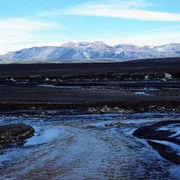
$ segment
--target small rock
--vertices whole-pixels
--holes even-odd
[[[111,112],[111,110],[106,104],[100,111],[101,114],[107,113]]]
[[[106,127],[111,127],[115,125],[112,123],[108,123],[110,124],[105,124]]]
[[[166,82],[168,80],[165,78],[160,79],[161,81]]]
[[[52,82],[56,82],[57,80],[56,79],[52,79]]]
[[[164,78],[168,80],[172,79],[172,75],[168,73],[165,73],[164,76]]]
[[[96,113],[97,111],[97,109],[92,107],[88,108],[87,112],[90,113]]]
[[[33,106],[29,108],[32,110],[37,109],[35,108],[37,107]]]
[[[149,80],[149,76],[148,75],[144,77],[146,79],[144,80]]]
[[[8,79],[13,82],[16,82],[16,80],[12,78]]]
[[[95,126],[93,125],[87,125],[86,128],[95,128]]]
[[[45,81],[50,81],[50,79],[49,78],[45,78]]]

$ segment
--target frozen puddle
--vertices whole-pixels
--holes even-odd
[[[163,126],[157,129],[157,130],[162,131],[160,130],[165,131],[169,131],[173,133],[170,137],[169,135],[169,138],[176,138],[180,140],[180,123],[176,123],[178,124],[172,124],[165,126]]]
[[[167,141],[164,141],[155,140],[151,141],[154,142],[158,143],[162,145],[166,145],[167,146],[180,157],[180,145]]]

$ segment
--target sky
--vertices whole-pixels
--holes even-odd
[[[124,44],[147,45],[161,45],[171,43],[180,43],[180,0],[0,0],[0,54],[4,54],[11,51],[37,46],[59,46],[64,43],[86,41],[90,42],[97,41],[102,41],[110,45]]]

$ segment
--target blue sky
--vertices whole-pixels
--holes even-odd
[[[0,54],[3,54],[9,51],[35,46],[43,46],[50,45],[59,46],[70,41],[76,42],[81,41],[103,41],[109,45],[124,44],[149,45],[158,45],[170,43],[180,43],[180,0],[90,0],[92,1],[84,0],[5,0],[0,0],[0,40],[1,44],[0,49]]]

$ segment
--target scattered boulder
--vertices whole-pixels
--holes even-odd
[[[100,109],[99,113],[101,114],[110,113],[111,111],[111,110],[106,104],[104,107]]]
[[[48,78],[43,79],[46,81],[50,81],[50,79]]]
[[[166,78],[162,78],[161,81],[166,82],[168,80]]]
[[[163,78],[160,78],[162,79],[160,80],[165,82],[172,79],[172,75],[168,73],[165,73]]]
[[[13,78],[10,78],[9,81],[15,82],[17,81]]]
[[[9,147],[10,146],[14,143],[19,143],[32,136],[33,136],[34,132],[34,129],[30,126],[22,124],[11,124],[9,125],[4,125],[0,126],[0,149],[3,148]]]
[[[54,82],[58,81],[55,79],[50,80],[53,82]]]
[[[144,78],[145,80],[149,80],[149,76],[147,74]]]
[[[172,75],[168,73],[165,73],[164,76],[164,78],[168,80],[172,79]]]

